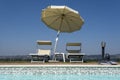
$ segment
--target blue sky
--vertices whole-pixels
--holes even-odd
[[[120,52],[120,5],[120,0],[0,0],[0,55],[29,55],[27,54],[36,52],[36,41],[39,40],[51,40],[53,43],[53,48],[57,32],[47,27],[41,20],[41,13],[42,9],[43,9],[50,5],[65,5],[70,7],[78,11],[84,20],[85,22],[80,31],[78,31],[71,33],[61,33],[59,39],[57,50],[57,51],[61,52],[65,52],[65,44],[68,42],[81,42],[82,44],[82,53],[83,51],[86,55],[95,54],[101,54],[101,41],[105,41],[106,43],[106,53],[115,54],[119,54]]]

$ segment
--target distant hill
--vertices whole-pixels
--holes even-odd
[[[27,55],[15,55],[11,56],[0,56],[0,61],[4,60],[7,61],[15,61],[13,60],[22,61],[30,61],[31,60],[31,56]],[[84,60],[101,60],[102,56],[101,58],[101,55],[85,55],[84,58]],[[110,59],[113,60],[119,60],[120,62],[120,54],[115,54],[117,55],[110,55]]]
[[[10,61],[15,61],[13,60],[20,61],[27,61],[31,59],[31,56],[27,55],[14,55],[12,56],[0,56],[0,60],[3,61],[1,60]]]
[[[84,58],[87,60],[101,60],[102,58],[102,56],[100,55],[86,55]],[[120,60],[120,54],[115,54],[117,55],[110,55],[110,59],[113,60]]]

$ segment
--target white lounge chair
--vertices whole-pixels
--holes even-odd
[[[81,52],[81,43],[67,43],[66,46],[66,52],[67,50],[66,58],[69,59],[70,62],[83,62],[83,56],[86,54],[82,53]],[[78,49],[75,49],[76,48]]]
[[[51,52],[51,48],[49,49],[39,49],[38,47],[37,52],[37,53],[32,54],[34,53],[30,54],[31,56],[31,62],[38,62],[42,61],[44,64],[44,62],[48,62],[48,61],[50,58]],[[37,45],[40,46],[45,46],[43,47],[50,46],[52,45],[52,42],[50,41],[37,41]]]

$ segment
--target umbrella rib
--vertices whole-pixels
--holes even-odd
[[[52,12],[54,15],[55,13],[55,15],[44,17],[45,18],[53,17],[58,15],[60,17],[62,16],[60,15],[61,13],[59,9],[55,9],[58,11],[49,11],[47,12]]]
[[[62,24],[64,18],[63,14],[61,14],[60,18],[61,16],[61,22],[59,28],[60,31]],[[64,8],[62,13],[64,13],[65,9],[66,8]],[[59,9],[58,11],[60,12]]]
[[[69,18],[65,18],[65,20],[69,27],[70,31],[72,30],[71,26],[68,20],[67,19]],[[76,24],[76,27],[79,27],[79,23],[78,25],[74,20],[71,19],[71,22],[74,24]]]
[[[58,15],[54,15],[45,17],[42,18],[48,18],[56,16],[55,17]],[[58,16],[59,18],[59,15]]]
[[[52,21],[53,22],[48,25],[48,26],[52,24],[60,18],[60,17],[59,15],[57,19],[56,17],[56,19]]]
[[[45,18],[57,16],[58,13],[54,11],[48,11],[46,12],[50,12],[55,15],[44,17]]]
[[[70,32],[71,30],[71,26],[66,18],[65,19],[65,20],[69,27]]]
[[[80,15],[79,17],[76,17],[72,15],[66,15],[72,17],[72,18],[79,19]]]
[[[69,16],[67,16],[68,18],[71,19],[71,21],[75,23],[75,21],[74,20],[72,20],[72,18],[75,18],[77,21],[80,20],[80,18],[77,18],[78,17],[70,16],[70,17]],[[81,19],[82,24],[83,23],[83,20]],[[71,18],[71,17],[73,17]]]

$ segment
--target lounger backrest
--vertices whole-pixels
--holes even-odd
[[[67,43],[66,46],[66,51],[69,53],[80,53],[81,51],[81,45],[83,44],[79,43]],[[77,50],[72,49],[68,48],[71,47],[71,46],[77,47]],[[79,49],[78,50],[78,48],[79,48]]]
[[[67,50],[68,53],[80,53],[80,50]]]
[[[52,50],[48,50],[38,49],[38,55],[50,55],[51,51]]]
[[[39,41],[38,39],[37,44],[40,45],[52,45],[52,42],[50,41]]]
[[[66,46],[81,46],[81,43],[67,43]]]

